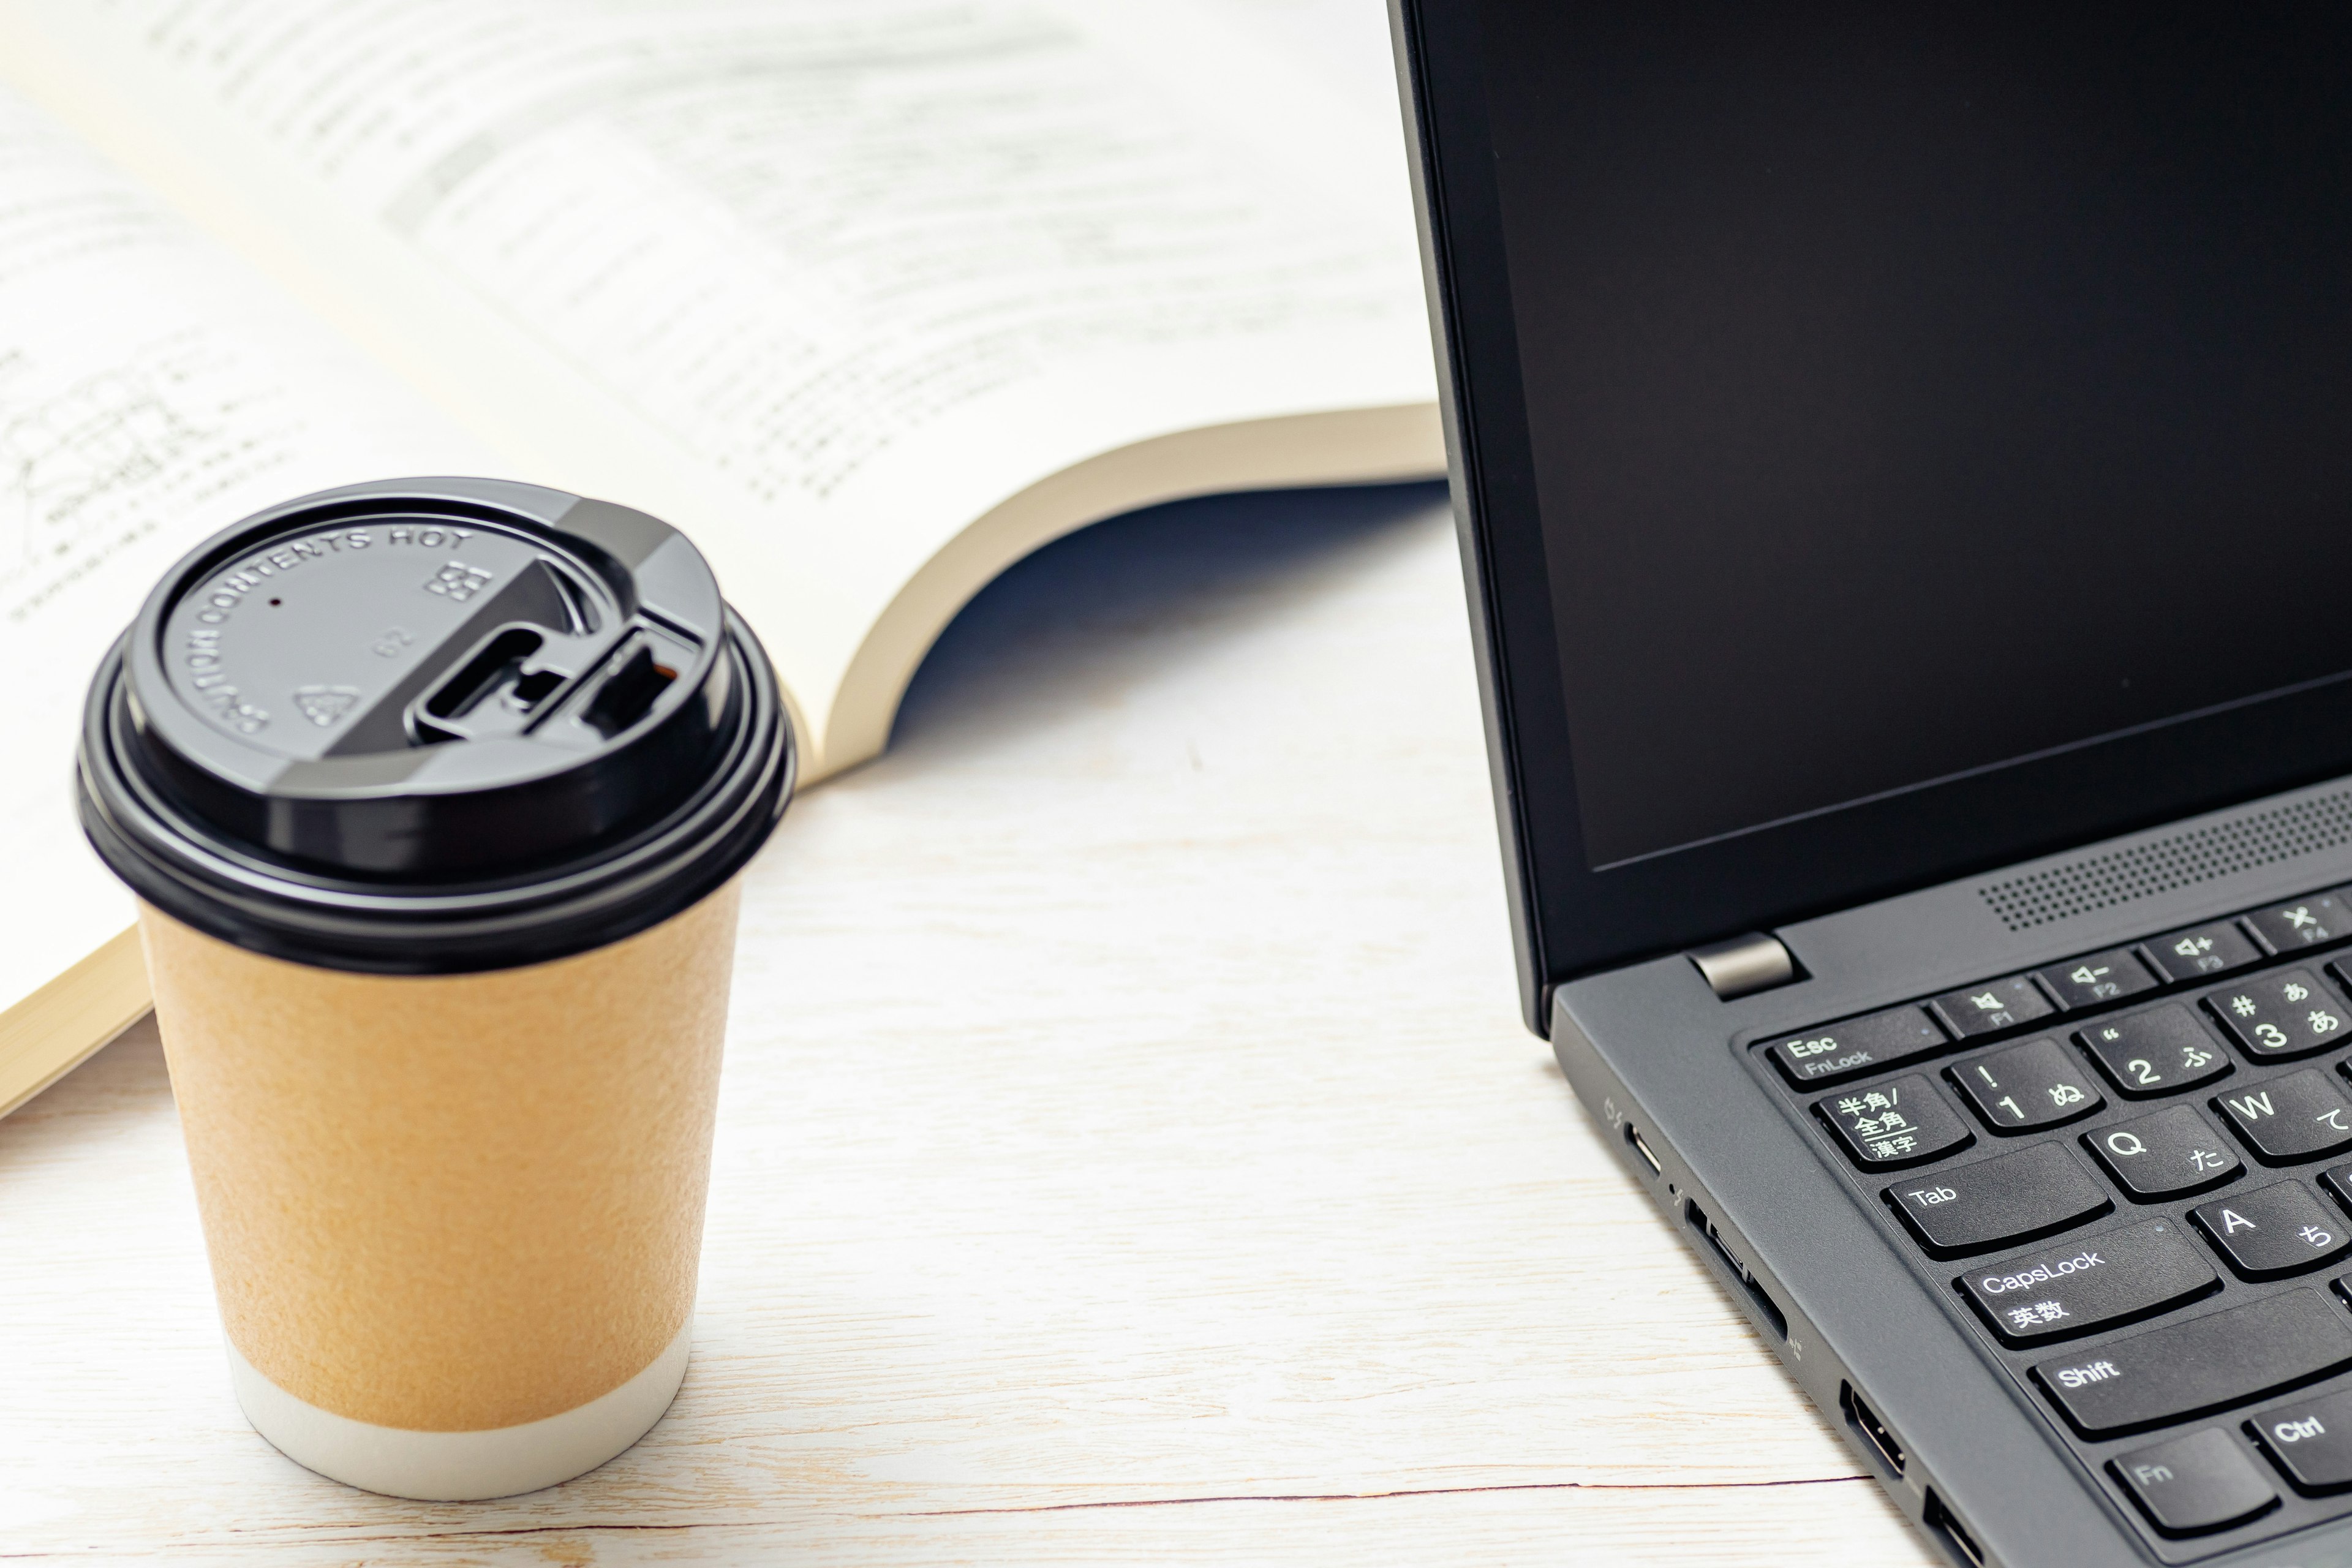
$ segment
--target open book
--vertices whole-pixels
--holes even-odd
[[[69,762],[88,676],[160,572],[199,539],[268,503],[331,484],[407,474],[498,474],[624,501],[675,522],[698,542],[779,667],[813,781],[878,752],[914,667],[960,605],[1010,563],[1061,532],[1137,505],[1216,489],[1402,479],[1443,472],[1430,357],[1379,0],[12,0],[0,10],[0,647],[16,696],[0,773],[0,1115],[141,1016],[147,995],[127,897],[83,847],[70,812]]]

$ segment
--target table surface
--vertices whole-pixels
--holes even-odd
[[[151,1022],[0,1127],[0,1557],[248,1562],[986,1562],[1295,1560],[1660,1563],[1851,1560],[1885,1568],[1938,1561],[1881,1497],[1596,1137],[1547,1051],[1519,1021],[1456,555],[1439,493],[1417,488],[1196,501],[1109,523],[1042,552],[975,600],[923,669],[887,756],[803,798],[750,874],[690,1372],[671,1414],[634,1450],[572,1484],[487,1505],[423,1505],[360,1493],[298,1468],[248,1430],[232,1400],[169,1085]]]

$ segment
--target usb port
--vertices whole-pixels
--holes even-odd
[[[1848,1384],[1843,1385],[1843,1400],[1855,1426],[1895,1475],[1901,1476],[1906,1468],[1906,1455],[1902,1447],[1858,1394]]]
[[[1663,1175],[1663,1171],[1661,1163],[1633,1123],[1629,1121],[1624,1124],[1624,1138],[1654,1175]]]
[[[1930,1533],[1940,1531],[1961,1558],[1977,1568],[1985,1568],[1987,1559],[1983,1551],[1931,1487],[1926,1493],[1925,1523]]]

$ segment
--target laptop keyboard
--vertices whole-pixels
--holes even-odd
[[[2352,1512],[2352,888],[2292,900],[1757,1044],[1755,1051],[1853,1182],[2096,1476],[2171,1561],[2245,1545]]]

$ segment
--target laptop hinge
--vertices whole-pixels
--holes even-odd
[[[1720,999],[1727,1000],[1784,984],[1799,977],[1791,953],[1776,937],[1760,933],[1750,934],[1695,948],[1687,955]]]

